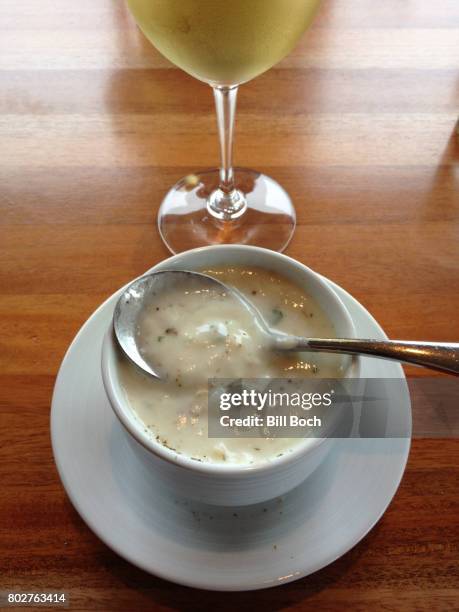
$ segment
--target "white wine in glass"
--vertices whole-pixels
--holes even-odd
[[[158,227],[163,240],[173,253],[204,245],[224,243],[252,244],[280,251],[286,247],[295,229],[295,211],[289,196],[279,184],[269,177],[252,170],[239,168],[233,169],[232,160],[234,124],[238,86],[266,71],[288,54],[311,23],[320,0],[128,0],[129,7],[142,31],[163,55],[194,77],[211,85],[214,92],[220,141],[221,165],[219,169],[191,174],[181,180],[169,191],[161,205],[158,217]]]

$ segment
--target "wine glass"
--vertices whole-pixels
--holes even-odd
[[[281,251],[287,246],[295,229],[296,219],[295,210],[288,194],[274,179],[253,170],[233,167],[232,161],[236,102],[239,85],[257,76],[270,68],[290,52],[313,19],[320,0],[127,0],[129,7],[141,30],[163,55],[188,73],[211,86],[214,93],[220,143],[221,165],[219,169],[189,174],[170,189],[160,207],[158,217],[159,232],[166,245],[174,253],[209,244],[230,243],[250,244]]]

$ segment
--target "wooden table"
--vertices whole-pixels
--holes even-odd
[[[106,0],[0,0],[0,288],[0,396],[1,400],[0,589],[28,591],[68,590],[72,609],[210,609],[437,610],[458,609],[459,475],[459,440],[415,439],[404,481],[384,518],[364,540],[339,561],[310,577],[271,591],[223,596],[181,588],[145,574],[116,555],[97,539],[74,511],[58,479],[49,444],[49,405],[56,373],[66,348],[80,326],[105,297],[168,254],[154,226],[155,212],[166,189],[189,170],[215,165],[217,155],[216,130],[209,88],[170,66],[137,32],[122,2]],[[455,127],[459,111],[459,6],[456,0],[351,0],[326,0],[317,23],[297,49],[281,65],[240,89],[236,162],[268,172],[284,184],[296,202],[300,224],[287,252],[342,285],[371,311],[390,336],[444,340],[459,339],[459,148]]]

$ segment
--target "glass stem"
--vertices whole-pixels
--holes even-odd
[[[218,129],[220,144],[221,163],[220,170],[220,188],[224,191],[228,192],[234,189],[233,156],[234,130],[236,107],[237,101],[238,87],[219,87],[217,86],[213,88],[216,108]]]
[[[233,153],[234,131],[238,86],[213,86],[215,102],[220,146],[221,163],[220,168],[220,181],[219,188],[212,193],[208,202],[208,209],[210,213],[220,219],[231,220],[240,216],[244,211],[247,205],[244,195],[235,188],[233,165]]]

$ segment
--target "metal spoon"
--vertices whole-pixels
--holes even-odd
[[[384,341],[368,339],[331,339],[309,338],[288,335],[270,328],[256,307],[236,289],[228,286],[213,277],[197,272],[171,270],[149,274],[136,280],[124,290],[115,307],[113,322],[115,335],[122,350],[138,367],[156,378],[161,378],[160,369],[146,362],[140,352],[136,340],[136,333],[139,317],[143,309],[153,304],[158,294],[179,287],[180,289],[217,291],[239,301],[242,306],[250,310],[261,331],[267,335],[273,350],[323,352],[366,355],[418,365],[452,374],[459,375],[459,343],[418,342],[414,341]]]

